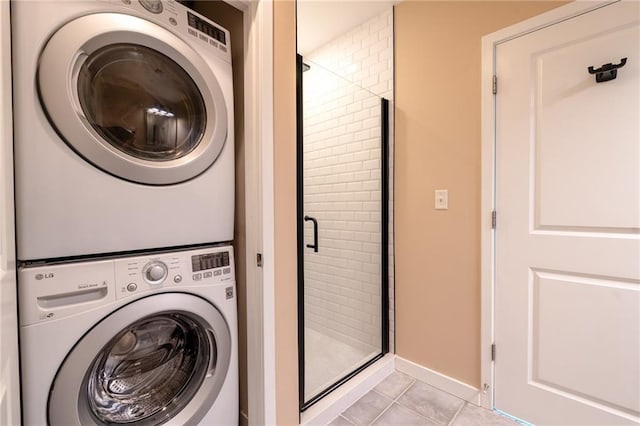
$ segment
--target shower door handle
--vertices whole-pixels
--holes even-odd
[[[311,248],[314,249],[314,252],[318,252],[318,225],[317,221],[314,217],[306,216],[304,218],[305,222],[308,221],[312,221],[313,223],[314,243],[313,245],[309,244],[306,245],[307,248]]]

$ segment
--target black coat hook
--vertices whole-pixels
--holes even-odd
[[[596,82],[599,83],[609,81],[617,78],[617,69],[621,68],[627,63],[627,57],[621,59],[619,64],[608,63],[601,66],[601,67],[595,70],[593,66],[588,66],[588,73],[596,75]]]

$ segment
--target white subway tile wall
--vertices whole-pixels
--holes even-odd
[[[304,210],[306,215],[315,217],[319,224],[319,253],[305,248],[305,326],[360,348],[377,352],[381,343],[380,266],[381,244],[381,114],[380,97],[393,100],[393,10],[389,10],[366,22],[309,54],[304,59],[311,67],[304,75],[304,181],[305,189]],[[390,208],[390,335],[393,344],[393,259],[392,208]],[[305,245],[313,242],[312,222],[305,222]],[[394,197],[390,190],[390,206]]]

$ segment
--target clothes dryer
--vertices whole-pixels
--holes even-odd
[[[174,0],[96,0],[86,1],[30,0],[12,2],[12,43],[14,90],[17,248],[19,260],[48,259],[227,241],[233,240],[234,202],[234,150],[232,72],[229,32]]]
[[[25,425],[71,426],[76,425],[197,425],[238,425],[238,400],[237,319],[233,248],[229,247],[205,247],[194,250],[164,253],[152,253],[134,257],[104,259],[73,263],[51,264],[19,268],[19,291],[23,419]]]

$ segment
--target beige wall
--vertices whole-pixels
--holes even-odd
[[[276,353],[276,413],[278,425],[287,425],[298,424],[298,396],[297,303],[296,192],[296,132],[295,67],[296,49],[295,26],[295,2],[288,0],[274,1],[274,59],[274,151],[275,257],[275,315],[276,329],[275,333]]]
[[[481,36],[561,5],[566,2],[518,1],[472,2],[452,1],[444,2],[406,1],[396,5],[395,25],[396,43],[396,205],[396,349],[399,356],[476,387],[480,386],[480,116]],[[449,189],[449,210],[434,211],[434,189]]]

